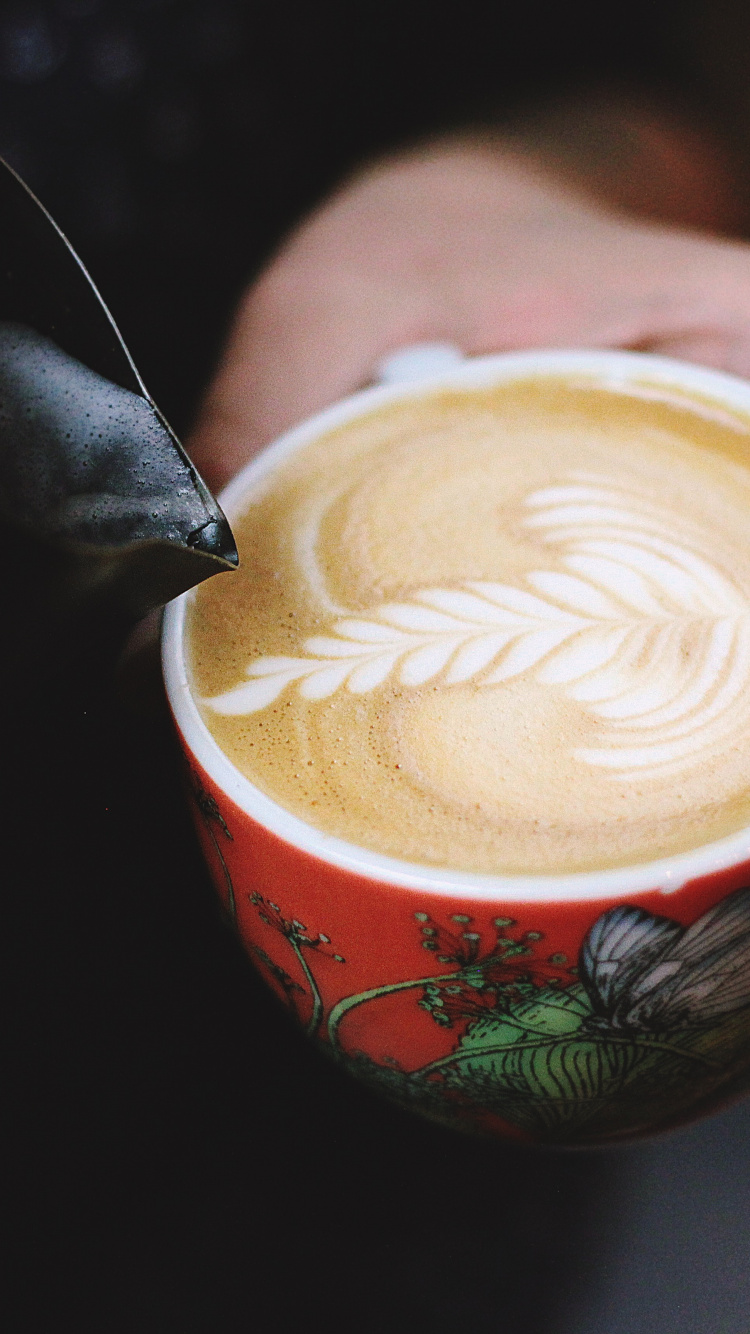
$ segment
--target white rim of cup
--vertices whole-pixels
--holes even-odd
[[[325,833],[290,813],[260,790],[229,761],[203,721],[191,691],[183,650],[185,614],[193,589],[171,602],[165,611],[162,654],[166,690],[176,723],[191,751],[217,786],[245,813],[282,840],[331,865],[362,877],[427,894],[496,902],[573,902],[626,897],[652,890],[673,893],[689,881],[750,861],[750,828],[689,851],[657,860],[614,869],[554,875],[492,875],[417,864],[381,855]],[[750,384],[732,376],[649,354],[595,350],[539,350],[469,359],[415,380],[374,386],[348,397],[286,433],[250,462],[226,487],[218,498],[230,522],[242,512],[248,492],[284,459],[323,434],[379,407],[431,392],[479,388],[533,375],[577,374],[599,385],[623,391],[671,390],[750,416]]]

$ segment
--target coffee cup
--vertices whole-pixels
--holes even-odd
[[[603,351],[515,353],[458,362],[444,351],[439,365],[415,356],[386,366],[386,383],[356,394],[288,433],[247,466],[219,498],[241,547],[242,570],[181,596],[166,609],[163,655],[167,692],[185,758],[199,837],[221,899],[257,968],[315,1042],[350,1072],[402,1106],[459,1129],[531,1142],[571,1145],[611,1142],[664,1129],[739,1096],[750,1077],[750,385],[723,374],[649,355]]]

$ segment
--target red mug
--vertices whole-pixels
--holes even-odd
[[[169,605],[165,620],[163,659],[167,693],[185,756],[199,837],[220,897],[256,967],[311,1037],[350,1072],[403,1106],[460,1129],[532,1142],[571,1145],[602,1143],[658,1131],[713,1109],[746,1090],[750,1076],[750,829],[657,861],[621,868],[560,875],[486,875],[410,864],[346,843],[294,816],[255,786],[231,763],[205,725],[191,691],[183,644],[188,593]],[[219,498],[230,521],[241,512],[250,491],[279,461],[332,429],[382,405],[423,392],[494,384],[535,374],[584,374],[614,385],[635,384],[703,399],[750,418],[750,386],[734,378],[656,357],[616,352],[531,352],[484,358],[428,372],[417,362],[420,380],[388,383],[355,395],[287,434],[246,467]]]

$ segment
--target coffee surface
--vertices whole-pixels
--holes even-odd
[[[233,521],[242,563],[239,573],[205,583],[190,596],[187,644],[192,687],[205,721],[229,759],[267,794],[308,823],[357,845],[412,862],[489,873],[559,873],[627,865],[693,848],[750,825],[750,423],[726,409],[662,387],[540,375],[490,389],[434,392],[374,411],[286,457],[250,490],[243,515]]]

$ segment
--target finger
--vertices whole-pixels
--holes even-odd
[[[378,360],[396,345],[412,342],[416,335],[403,313],[410,308],[385,286],[339,270],[295,290],[291,274],[271,292],[263,290],[251,294],[240,312],[218,372],[204,404],[189,446],[193,458],[212,486],[221,485],[254,454],[284,430],[368,382]]]
[[[746,329],[741,327],[698,328],[677,334],[645,340],[634,350],[652,352],[741,376],[750,378],[750,324]]]

